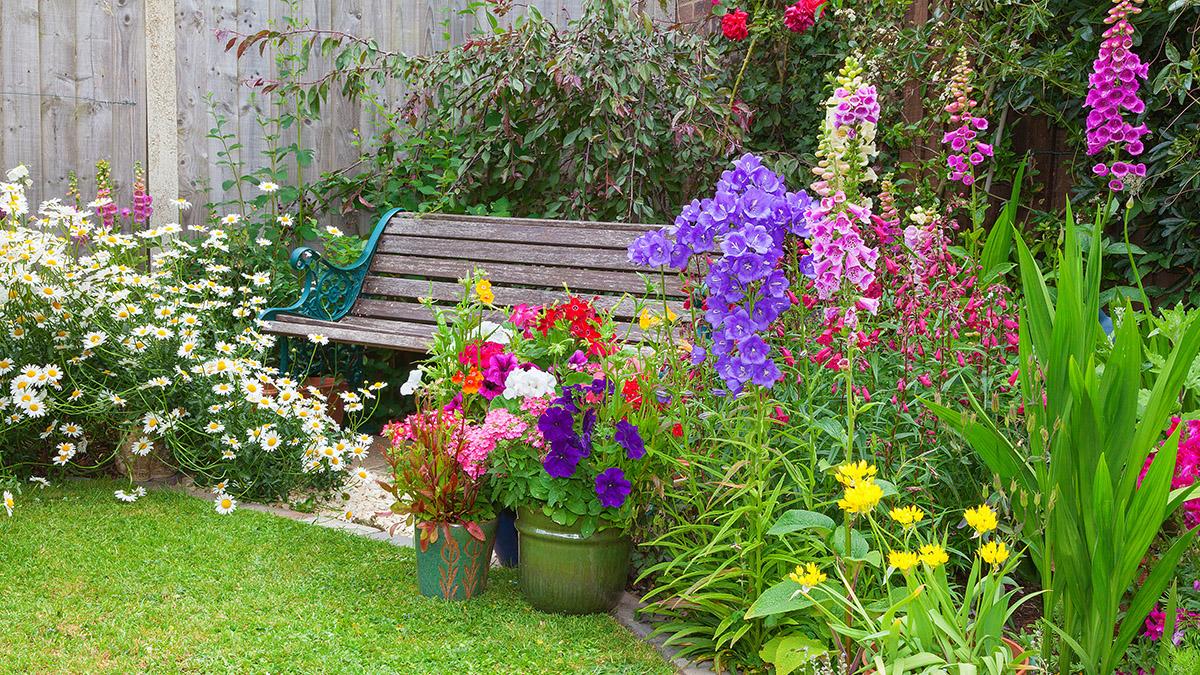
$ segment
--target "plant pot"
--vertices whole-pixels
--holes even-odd
[[[564,614],[586,614],[610,611],[618,604],[627,580],[631,547],[630,539],[615,529],[603,529],[587,537],[582,536],[578,526],[569,527],[560,525],[544,515],[541,510],[522,507],[518,512],[516,527],[519,533],[520,585],[523,594],[534,607],[543,611]]]
[[[467,600],[484,593],[496,529],[496,519],[480,523],[486,539],[482,542],[470,535],[465,526],[456,524],[448,525],[449,537],[445,528],[440,527],[437,541],[430,543],[425,551],[421,550],[419,538],[415,543],[418,588],[422,595],[447,600]]]
[[[1028,657],[1015,665],[1015,673],[1034,673],[1036,669],[1031,666],[1029,658]],[[1007,637],[1001,638],[1007,647],[1008,646],[1014,658],[1025,650],[1017,643]]]
[[[497,529],[494,549],[501,567],[514,568],[518,566],[519,555],[518,546],[518,534],[516,528],[516,512],[510,509],[505,509],[499,512],[497,520]]]
[[[153,441],[153,447],[148,454],[142,455],[133,452],[133,445],[139,440],[132,437],[121,440],[115,455],[115,465],[118,471],[134,482],[143,482],[164,480],[176,476],[178,472],[172,463],[171,454],[164,446],[163,441]]]

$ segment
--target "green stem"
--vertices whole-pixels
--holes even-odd
[[[1124,240],[1132,274],[1141,295],[1143,304],[1144,311],[1149,311],[1151,306],[1149,299],[1142,282],[1140,273],[1137,268],[1131,245],[1129,231],[1129,224],[1132,208],[1132,199],[1127,201],[1123,221]]]

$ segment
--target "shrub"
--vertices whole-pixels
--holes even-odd
[[[0,432],[5,440],[0,472],[29,474],[52,465],[62,472],[101,469],[118,457],[154,454],[232,497],[271,499],[284,497],[295,488],[330,488],[349,475],[352,461],[365,457],[370,441],[333,421],[324,393],[279,373],[264,363],[275,340],[258,332],[255,322],[272,282],[271,273],[246,269],[233,260],[236,244],[261,246],[241,228],[242,217],[231,213],[218,224],[185,231],[178,225],[150,228],[137,215],[123,216],[106,195],[84,206],[47,200],[31,219],[19,171],[12,182],[0,183],[5,209],[0,220],[0,338]],[[340,401],[353,424],[362,420],[380,385],[356,392],[340,392]]]
[[[264,91],[303,102],[304,110],[317,111],[333,87],[375,102],[374,87],[389,80],[405,81],[411,94],[396,111],[378,104],[384,114],[382,131],[363,142],[365,172],[334,171],[320,189],[349,208],[395,205],[430,210],[497,209],[517,215],[583,219],[653,221],[664,217],[690,196],[692,190],[715,171],[713,160],[736,150],[741,136],[711,74],[719,68],[704,39],[680,31],[662,30],[633,12],[628,0],[588,0],[581,15],[561,31],[531,7],[509,27],[501,27],[494,5],[475,4],[489,26],[462,46],[427,56],[410,58],[381,50],[373,41],[347,35],[330,35],[302,28],[270,29],[230,41],[240,53],[269,42],[284,50],[320,48],[342,66],[309,82],[262,81]]]

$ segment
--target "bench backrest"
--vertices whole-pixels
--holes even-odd
[[[627,246],[644,231],[662,226],[618,223],[542,220],[473,216],[397,213],[389,220],[379,241],[359,298],[347,318],[351,322],[395,322],[397,331],[415,331],[413,324],[431,324],[435,319],[418,299],[429,296],[440,305],[454,305],[463,293],[458,280],[469,275],[474,267],[487,271],[499,305],[541,305],[565,300],[567,287],[573,294],[594,300],[597,308],[611,308],[618,323],[637,325],[635,299],[647,296],[647,279],[628,261]],[[667,275],[665,286],[673,310],[679,312],[683,293],[675,275]],[[658,287],[661,281],[652,273],[648,275]]]

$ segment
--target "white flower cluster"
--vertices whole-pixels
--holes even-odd
[[[505,379],[503,397],[509,399],[540,398],[553,394],[557,387],[557,379],[551,374],[532,367],[525,368],[520,367],[513,370]]]
[[[125,435],[127,451],[139,456],[165,446],[184,469],[216,481],[224,472],[221,462],[247,461],[243,468],[270,462],[292,462],[297,474],[353,472],[352,464],[365,460],[372,438],[346,429],[332,419],[329,398],[334,395],[350,420],[361,421],[383,384],[331,394],[284,376],[263,362],[275,340],[258,332],[255,319],[268,302],[258,292],[271,283],[268,273],[237,270],[230,244],[244,232],[197,227],[185,238],[179,225],[167,225],[130,234],[97,222],[93,213],[52,200],[44,203],[26,226],[25,173],[19,166],[0,187],[0,405],[0,435],[9,447],[31,447],[22,441],[35,439],[52,445],[52,463],[66,467],[88,450],[90,433]],[[135,501],[139,491],[116,493],[121,501]],[[0,447],[0,474],[4,473],[5,447]],[[250,486],[238,485],[240,495]]]

